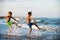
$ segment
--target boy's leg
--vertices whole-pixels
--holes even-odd
[[[33,25],[35,25],[40,31],[41,27],[40,29],[36,23],[33,23]]]
[[[32,28],[30,28],[28,35],[30,38],[31,31],[32,33]]]
[[[9,31],[11,34],[12,30],[12,26],[9,26]]]
[[[22,26],[18,26],[19,25],[15,22],[11,23],[14,24],[19,27],[20,28]]]
[[[30,23],[28,25],[30,29],[28,35],[29,38],[32,31],[32,25],[34,24]]]

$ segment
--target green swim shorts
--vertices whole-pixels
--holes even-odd
[[[10,22],[7,22],[7,25],[10,26],[12,25],[12,22],[8,21]]]

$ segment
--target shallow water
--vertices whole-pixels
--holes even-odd
[[[10,36],[8,35],[9,31],[8,33],[9,29],[10,28],[6,25],[5,18],[4,20],[0,20],[0,40],[60,40],[60,25],[54,24],[45,24],[43,25],[43,23],[38,23],[39,27],[40,25],[44,26],[44,28],[52,28],[48,30],[32,30],[31,37],[29,37],[27,36],[29,31],[29,29],[25,28],[18,28],[14,30],[15,27],[13,25],[12,29],[13,27],[13,32],[11,34],[13,35]],[[50,30],[54,28],[55,28],[54,30]],[[26,23],[21,23],[24,24]],[[50,22],[50,21],[49,20],[49,22]]]

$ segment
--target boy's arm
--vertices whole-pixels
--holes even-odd
[[[34,18],[33,18],[31,18],[32,21],[33,19],[36,24],[36,22]]]
[[[31,17],[30,19],[32,20],[36,20],[35,19]]]
[[[20,21],[16,20],[13,16],[12,19],[13,19],[18,22]]]
[[[0,18],[6,18],[8,16],[0,16]]]

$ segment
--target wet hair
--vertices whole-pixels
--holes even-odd
[[[33,13],[29,12],[27,13],[31,15]]]
[[[12,13],[13,12],[9,11],[8,14],[12,15]]]

